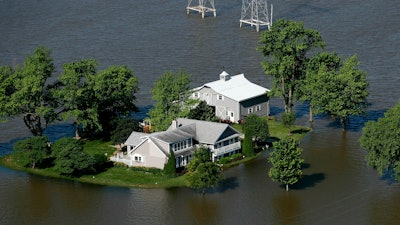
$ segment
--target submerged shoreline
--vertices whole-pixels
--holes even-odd
[[[184,187],[188,187],[185,175],[178,175],[174,177],[169,177],[163,174],[161,170],[158,171],[151,169],[120,166],[115,166],[108,168],[101,172],[96,174],[83,175],[79,177],[72,177],[61,175],[52,168],[43,168],[45,169],[35,168],[35,169],[24,167],[13,161],[12,153],[0,157],[0,165],[13,170],[21,171],[40,176],[70,181],[90,184],[111,186],[140,188],[163,188]],[[291,132],[295,133],[291,135],[298,141],[313,129],[303,126],[294,126],[292,129],[288,128],[282,128],[281,124],[274,120],[270,122],[270,139],[276,141]],[[259,157],[268,150],[265,149],[260,151],[254,157],[245,157],[240,160],[232,162],[222,166],[223,169],[227,169],[252,160]],[[108,145],[110,153],[115,150],[106,142],[100,142],[95,139],[94,144],[97,153],[105,151],[104,149],[104,145]],[[87,151],[94,151],[87,149],[83,149]],[[301,131],[299,132],[293,132],[294,131]]]

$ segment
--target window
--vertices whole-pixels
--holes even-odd
[[[251,107],[252,108],[248,108],[248,114],[254,113],[253,112],[253,108]]]
[[[195,92],[194,95],[195,98],[199,98],[199,93],[197,92]]]
[[[135,161],[138,162],[142,162],[142,157],[137,155],[135,155],[134,158]]]
[[[260,111],[261,109],[261,105],[257,105],[255,109],[255,111]]]
[[[223,95],[217,95],[217,99],[219,100],[223,100]]]

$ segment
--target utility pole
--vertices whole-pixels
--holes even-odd
[[[188,16],[190,12],[190,10],[195,11],[202,15],[202,19],[203,18],[205,17],[205,13],[209,12],[213,12],[214,17],[216,17],[216,11],[214,3],[214,0],[198,0],[198,5],[192,5],[192,0],[188,0],[188,6],[186,7]]]
[[[269,13],[268,7],[267,0],[242,0],[242,7],[240,23],[241,28],[243,23],[248,24],[249,24],[256,27],[257,32],[259,32],[260,28],[260,26],[267,26],[269,31],[272,25],[272,21],[273,7],[271,3],[270,11]]]

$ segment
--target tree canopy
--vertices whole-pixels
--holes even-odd
[[[301,168],[304,161],[302,157],[302,149],[298,147],[298,143],[291,137],[287,137],[274,144],[274,151],[270,153],[268,160],[272,165],[268,173],[272,180],[282,183],[286,186],[286,191],[290,190],[289,189],[289,185],[292,185],[298,182],[302,175],[302,171]]]
[[[188,118],[192,119],[208,121],[212,121],[217,122],[220,120],[219,118],[215,116],[215,109],[214,107],[209,105],[204,101],[200,101],[197,106],[193,109],[191,109],[188,115]]]
[[[102,71],[97,71],[97,62],[91,59],[87,59],[75,62],[65,63],[61,74],[52,84],[48,80],[56,70],[50,55],[52,51],[42,46],[35,49],[33,55],[28,55],[25,60],[23,66],[18,65],[14,68],[7,66],[0,66],[0,119],[4,121],[15,116],[22,116],[24,122],[33,135],[41,136],[45,128],[51,123],[60,119],[68,120],[73,119],[76,125],[76,136],[79,137],[79,128],[83,128],[93,133],[103,131],[109,132],[113,126],[116,118],[130,115],[132,111],[139,111],[135,105],[135,95],[138,90],[137,80],[132,71],[125,66],[112,66]]]
[[[301,89],[300,100],[309,102],[309,121],[312,122],[313,120],[313,113],[323,113],[324,111],[322,108],[322,106],[326,105],[325,98],[322,98],[325,93],[321,87],[325,85],[326,80],[324,77],[325,73],[334,72],[340,69],[341,63],[341,58],[335,53],[325,52],[321,52],[316,55],[309,60],[306,71],[306,77],[301,82]]]
[[[217,186],[219,182],[222,178],[221,170],[218,165],[211,161],[210,151],[205,147],[201,147],[197,149],[196,148],[193,159],[188,163],[187,167],[188,171],[188,175],[187,179],[190,187],[201,190],[204,195],[206,190],[204,189]]]
[[[327,71],[327,81],[324,85],[324,93],[321,99],[326,104],[319,106],[325,113],[340,118],[344,130],[345,130],[350,116],[361,115],[365,114],[365,110],[367,105],[367,98],[369,94],[368,90],[369,84],[368,80],[366,78],[366,73],[357,68],[360,63],[357,59],[356,54],[346,59],[337,74],[333,74]]]
[[[120,116],[129,115],[133,111],[139,111],[135,105],[135,94],[138,90],[137,80],[132,71],[125,66],[111,66],[105,70],[97,72],[97,61],[90,59],[86,59],[77,62],[73,62],[64,64],[64,71],[61,75],[58,82],[54,85],[57,89],[53,92],[55,97],[63,107],[60,115],[65,120],[74,119],[76,126],[76,137],[80,137],[79,127],[92,132],[110,131],[113,127],[113,122]]]
[[[142,132],[143,132],[143,129],[139,126],[139,122],[135,119],[131,118],[122,118],[117,121],[117,124],[115,128],[111,133],[111,134],[110,138],[113,144],[121,145],[122,144],[127,140],[129,136],[133,131]]]
[[[42,46],[35,49],[33,55],[26,56],[24,63],[22,67],[17,65],[14,69],[8,66],[0,66],[0,116],[4,121],[15,116],[22,116],[24,123],[34,136],[41,136],[47,125],[54,121],[56,117],[54,110],[54,103],[50,102],[51,98],[48,98],[49,94],[49,87],[46,82],[52,75],[55,70],[50,50]]]
[[[295,100],[300,97],[301,82],[305,77],[307,64],[314,51],[323,48],[325,45],[319,32],[315,30],[304,28],[303,23],[282,19],[275,21],[271,29],[271,30],[263,32],[259,41],[261,45],[257,48],[264,55],[265,59],[263,66],[266,74],[273,76],[273,84],[271,92],[273,95],[283,97],[285,108],[285,112],[292,112],[292,108]]]
[[[263,142],[267,140],[270,134],[269,135],[269,130],[267,118],[263,118],[258,116],[254,114],[249,114],[242,125],[243,129],[245,133],[251,136],[251,139],[253,139],[258,142]]]
[[[52,147],[52,156],[55,157],[54,164],[55,164],[54,169],[63,175],[72,176],[81,176],[79,175],[95,172],[96,159],[92,156],[83,151],[83,147],[82,143],[78,140],[71,138],[62,138],[57,140]]]
[[[50,148],[48,142],[48,138],[44,136],[36,136],[18,141],[14,144],[14,150],[16,158],[14,159],[20,161],[21,164],[26,167],[30,167],[33,169],[37,166],[35,165],[42,163],[46,159],[50,157]]]
[[[195,106],[196,100],[190,98],[190,94],[191,86],[190,77],[185,71],[181,70],[176,73],[170,71],[163,73],[161,77],[156,81],[155,85],[152,90],[152,99],[156,102],[153,108],[149,112],[148,114],[151,120],[151,127],[152,131],[162,131],[167,129],[170,125],[173,120],[178,117],[187,117],[192,106]]]
[[[368,121],[362,131],[362,134],[360,140],[361,147],[367,151],[367,155],[366,157],[368,165],[378,171],[381,176],[385,173],[393,174],[396,181],[400,181],[400,101],[397,105],[388,110],[384,115],[384,117],[380,118],[376,121]]]

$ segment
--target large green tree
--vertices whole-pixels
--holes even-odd
[[[111,66],[105,70],[101,71],[97,71],[97,61],[91,59],[87,59],[76,62],[68,63],[64,64],[64,71],[55,85],[57,89],[53,94],[63,107],[60,114],[64,120],[74,119],[76,127],[76,138],[80,137],[80,127],[93,133],[100,132],[105,130],[108,134],[115,124],[113,124],[119,116],[127,116],[133,111],[139,111],[135,105],[135,94],[138,90],[138,85],[137,80],[132,71],[125,66]]]
[[[341,58],[335,53],[325,52],[321,52],[310,59],[307,66],[306,71],[306,77],[301,82],[301,89],[300,100],[308,102],[309,106],[309,121],[312,122],[314,113],[318,114],[323,112],[322,106],[323,106],[327,103],[321,101],[325,99],[323,96],[325,93],[321,87],[325,85],[325,80],[323,76],[327,73],[330,72],[339,70],[341,63]]]
[[[113,129],[121,116],[130,116],[132,112],[138,112],[139,110],[136,105],[136,94],[139,90],[138,81],[132,70],[131,70],[124,65],[118,66],[113,65],[104,70],[98,72],[90,84],[93,88],[95,98],[98,102],[98,110],[99,120],[104,134],[109,135],[109,131]]]
[[[187,166],[188,172],[187,180],[190,187],[201,190],[202,194],[206,194],[205,193],[206,188],[209,188],[217,186],[219,182],[222,178],[221,168],[215,163],[211,161],[210,153],[208,149],[204,147],[200,147],[195,151],[193,159],[189,162]]]
[[[14,158],[17,162],[26,167],[30,167],[34,169],[37,165],[41,163],[45,160],[50,157],[50,149],[49,145],[48,138],[44,136],[36,136],[18,141],[14,145]]]
[[[263,66],[266,74],[273,77],[272,95],[283,97],[285,112],[292,112],[292,108],[295,100],[299,97],[301,86],[301,80],[305,79],[306,69],[309,59],[315,51],[325,46],[322,37],[318,31],[310,29],[306,29],[301,22],[297,22],[289,20],[282,19],[275,21],[271,29],[271,30],[263,32],[259,41],[261,45],[257,48],[264,55],[265,59]]]
[[[96,67],[98,63],[94,60],[88,59],[75,62],[67,63],[62,66],[64,70],[59,79],[57,86],[58,88],[54,92],[54,96],[59,101],[63,108],[62,107],[61,117],[65,120],[73,119],[76,128],[75,131],[76,138],[80,137],[79,127],[85,128],[90,127],[94,129],[102,129],[99,121],[99,117],[97,113],[99,105],[97,103],[93,89],[88,84],[91,79],[96,75],[97,71]]]
[[[196,101],[190,98],[190,89],[191,91],[190,83],[191,85],[190,77],[185,71],[181,70],[176,73],[170,71],[163,73],[161,77],[157,80],[153,89],[152,90],[152,99],[156,102],[153,108],[149,112],[148,114],[151,120],[151,127],[152,131],[162,131],[167,129],[170,125],[173,120],[178,117],[187,117],[190,111],[191,107],[195,105]]]
[[[289,189],[289,185],[292,185],[298,182],[302,175],[302,171],[301,168],[304,161],[302,157],[302,149],[298,147],[298,143],[291,137],[287,137],[274,144],[274,150],[269,156],[268,160],[272,165],[268,173],[272,180],[282,183],[286,186],[286,191],[290,190]]]
[[[0,116],[4,121],[15,116],[22,116],[24,123],[34,136],[41,136],[45,128],[56,119],[56,114],[54,110],[54,103],[50,102],[51,98],[48,98],[49,94],[49,87],[47,84],[48,78],[50,78],[55,69],[51,56],[51,51],[44,47],[37,47],[34,51],[33,55],[28,55],[25,59],[23,66],[17,66],[14,68],[7,66],[0,67]]]
[[[385,112],[384,117],[380,118],[376,121],[368,121],[362,131],[362,134],[360,140],[361,147],[367,151],[367,157],[366,157],[368,165],[374,168],[381,175],[387,172],[394,174],[395,180],[400,181],[400,102],[396,105]]]
[[[363,115],[365,112],[367,105],[367,98],[369,94],[368,90],[369,84],[365,72],[357,68],[360,63],[357,59],[356,55],[353,55],[344,61],[344,62],[337,73],[333,73],[332,71],[326,70],[323,76],[325,76],[323,86],[319,87],[323,90],[320,100],[321,105],[316,105],[317,109],[319,107],[324,112],[330,115],[340,118],[343,130],[346,130],[348,120],[350,116]]]

